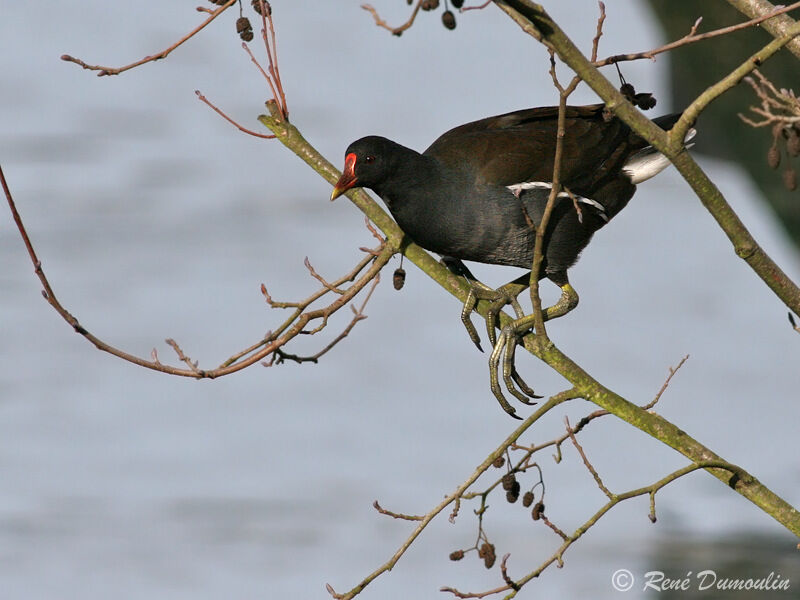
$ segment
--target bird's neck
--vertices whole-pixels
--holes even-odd
[[[398,145],[394,155],[394,159],[390,175],[387,180],[377,185],[373,186],[373,190],[382,198],[397,220],[401,219],[399,215],[420,209],[419,203],[425,203],[430,191],[443,184],[443,178],[438,162],[411,149]]]

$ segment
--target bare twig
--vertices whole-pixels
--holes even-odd
[[[237,0],[229,0],[228,2],[213,11],[209,11],[209,15],[207,19],[176,42],[158,54],[147,56],[140,60],[121,67],[109,67],[97,65],[90,65],[79,59],[66,54],[62,55],[61,59],[65,61],[74,63],[80,66],[84,69],[98,71],[98,76],[116,75],[147,63],[166,58],[174,50],[190,39],[208,25],[222,13],[236,3]]]
[[[417,1],[408,20],[404,23],[396,27],[393,27],[380,17],[376,9],[371,4],[365,4],[361,5],[361,8],[367,11],[372,15],[376,25],[389,31],[394,35],[399,36],[406,30],[412,26],[422,5],[422,0],[417,0]]]
[[[593,477],[597,485],[600,489],[609,499],[613,499],[615,495],[606,487],[598,473],[589,460],[582,447],[577,440],[573,430],[570,425],[568,418],[565,417],[565,421],[567,432],[572,443],[578,452],[584,464]]]
[[[606,17],[605,8],[605,4],[601,1],[598,2],[600,12],[596,26],[596,34],[592,42],[591,60],[596,62],[600,40],[603,34],[603,25]]]
[[[311,275],[313,277],[321,283],[328,290],[340,295],[344,293],[344,291],[331,284],[320,275],[316,271],[311,264],[308,258],[309,257],[305,257],[304,264],[307,269]]]
[[[330,595],[338,600],[350,600],[360,593],[368,585],[383,573],[391,570],[411,545],[433,519],[446,507],[457,500],[492,464],[498,456],[502,456],[506,449],[513,443],[535,422],[554,407],[574,397],[575,390],[570,389],[550,398],[547,402],[543,403],[537,410],[517,427],[476,469],[468,478],[425,515],[414,530],[401,545],[391,558],[365,577],[351,590],[342,594],[337,593],[331,585],[326,586]]]
[[[202,101],[223,118],[243,132],[252,136],[265,139],[273,139],[277,136],[270,134],[265,134],[254,131],[243,126],[231,118],[215,105],[208,100],[199,90],[195,90],[195,93],[200,101]]]
[[[280,75],[275,31],[272,15],[272,11],[266,8],[264,0],[259,0],[260,6],[260,12],[262,19],[262,28],[261,32],[268,58],[269,65],[268,70],[269,76],[265,73],[264,75],[273,91],[273,95],[282,115],[284,120],[288,120],[289,114],[288,106]],[[264,69],[255,61],[262,73],[264,73]]]
[[[381,507],[376,499],[373,503],[373,507],[381,514],[389,516],[396,519],[406,520],[413,521],[420,521],[424,519],[424,516],[414,515],[408,515],[387,510]]]
[[[668,376],[652,401],[640,407],[645,410],[651,410],[659,400],[669,385],[673,377],[689,358],[687,353],[679,362],[676,367],[670,367]]]
[[[189,359],[173,339],[166,342],[177,352],[179,359],[189,367],[185,369],[162,364],[155,353],[151,353],[151,360],[132,355],[111,345],[92,334],[60,303],[45,274],[17,209],[1,167],[0,180],[11,212],[43,288],[43,295],[48,302],[73,329],[100,350],[142,367],[173,375],[195,378],[215,378],[233,373],[263,360],[305,330],[306,324],[319,318],[325,323],[328,317],[350,302],[361,290],[378,277],[379,271],[391,258],[397,250],[387,244],[377,256],[365,257],[351,273],[354,283],[330,305],[314,310],[307,310],[312,302],[330,291],[326,288],[300,303],[290,318],[281,326],[262,340],[245,351],[239,352],[216,368],[207,370],[198,368],[197,364]],[[355,274],[371,263],[370,268],[357,279]],[[357,321],[364,317],[357,312]],[[352,329],[353,322],[346,332]]]
[[[345,338],[346,338],[358,322],[367,318],[363,312],[375,288],[381,279],[379,273],[373,280],[373,282],[362,303],[361,307],[357,309],[351,305],[351,309],[354,315],[351,321],[339,335],[322,349],[313,355],[304,357],[288,354],[278,348],[276,362],[279,364],[288,359],[298,363],[308,362],[317,363],[320,358]],[[265,366],[271,366],[271,362]]]
[[[763,127],[778,124],[785,126],[800,124],[800,100],[793,90],[781,89],[779,90],[757,69],[752,72],[755,77],[745,77],[744,82],[749,84],[761,101],[761,106],[751,106],[750,110],[762,119],[755,121],[741,114],[738,115],[744,122],[753,127]]]
[[[466,6],[461,8],[459,12],[465,12],[471,10],[480,10],[484,9],[491,4],[492,4],[493,0],[486,0],[483,4],[472,6]]]
[[[743,29],[755,26],[767,20],[800,7],[800,2],[796,2],[788,6],[776,7],[775,10],[745,22],[704,33],[698,35],[697,30],[703,18],[698,18],[686,36],[675,41],[650,50],[641,52],[615,55],[598,61],[594,56],[591,61],[596,68],[620,62],[647,59],[654,60],[656,55],[690,44],[728,34]]]

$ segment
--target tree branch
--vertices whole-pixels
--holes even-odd
[[[496,4],[528,33],[556,52],[603,100],[610,109],[636,132],[669,158],[731,241],[738,256],[744,259],[753,270],[788,308],[796,313],[800,312],[800,289],[758,244],[730,206],[720,191],[683,147],[683,137],[668,135],[638,111],[615,88],[580,51],[546,12],[543,7],[528,0],[495,0]],[[800,32],[800,24],[794,24],[792,29],[744,63],[741,68],[745,70],[745,65],[754,67],[762,52],[769,54],[777,50],[776,46],[785,45]],[[726,78],[708,91],[709,97],[731,86],[733,82]]]
[[[602,385],[558,349],[552,341],[528,333],[522,340],[527,349],[567,379],[574,386],[573,397],[583,397],[676,450],[694,462],[721,461],[719,456],[660,415],[637,406]],[[751,501],[800,538],[800,513],[756,479],[744,471],[737,477],[723,469],[708,468],[710,473]],[[339,172],[307,142],[293,125],[272,115],[261,115],[258,119],[275,134],[279,140],[333,185],[339,179]],[[424,250],[410,241],[403,240],[403,254],[422,270],[463,303],[466,299],[469,288],[462,278],[456,277]],[[349,191],[348,196],[386,235],[390,243],[402,238],[402,231],[375,202],[361,189]],[[660,131],[663,143],[664,133],[644,117],[620,96],[619,100],[633,113]],[[482,301],[477,304],[477,311],[485,317],[490,303]],[[504,312],[499,313],[501,326],[512,324],[512,318]],[[532,415],[516,431],[528,426],[535,420]],[[397,557],[382,567],[382,572],[395,564]],[[502,453],[491,454],[489,462]],[[603,83],[616,92],[603,77]],[[534,415],[540,415],[541,407]],[[689,156],[684,151],[680,156]]]
[[[756,18],[775,11],[777,7],[766,0],[727,0],[729,4],[744,14],[751,18]],[[786,14],[764,22],[761,26],[775,38],[784,36],[797,22]],[[795,38],[786,45],[787,49],[800,59],[800,39]]]
[[[214,20],[223,12],[235,4],[237,0],[228,0],[225,4],[210,12],[208,18],[184,36],[164,50],[156,54],[147,56],[139,60],[122,67],[109,67],[98,65],[90,65],[80,59],[71,56],[67,54],[61,56],[62,60],[76,64],[87,70],[98,71],[98,77],[112,75],[116,75],[144,64],[166,58],[169,54],[190,39]]]

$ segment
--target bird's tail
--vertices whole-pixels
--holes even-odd
[[[630,156],[623,167],[623,173],[629,177],[632,183],[636,185],[656,175],[669,166],[670,162],[667,158],[652,146],[646,146]],[[680,113],[668,115],[654,119],[655,123],[664,129],[670,128],[679,117]],[[696,130],[692,128],[687,131],[684,142],[688,148],[694,144],[687,144],[696,136]]]

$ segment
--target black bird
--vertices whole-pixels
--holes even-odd
[[[526,404],[530,402],[511,385],[512,378],[529,396],[536,397],[513,369],[513,352],[517,336],[532,327],[531,317],[524,318],[515,297],[528,286],[528,273],[495,291],[475,280],[460,260],[531,268],[534,250],[535,228],[540,223],[551,189],[557,130],[558,107],[542,107],[517,111],[464,124],[444,133],[422,154],[383,137],[369,135],[354,142],[346,149],[344,170],[331,195],[331,201],[353,187],[370,188],[381,197],[403,231],[417,244],[446,258],[447,266],[469,278],[473,287],[461,316],[470,336],[480,349],[479,337],[468,317],[478,298],[495,301],[486,325],[494,348],[490,359],[492,389],[504,409],[514,416],[514,410],[503,397],[496,378],[500,356],[505,348],[504,379],[510,391]],[[546,228],[540,278],[546,277],[561,287],[561,299],[543,312],[545,320],[561,316],[576,307],[579,297],[568,281],[567,272],[595,233],[628,204],[638,184],[663,170],[670,162],[600,104],[567,107],[560,177],[564,191],[560,192]],[[518,316],[516,327],[504,329],[495,344],[495,314],[510,302]],[[669,129],[681,114],[672,114],[653,119],[663,129]]]

